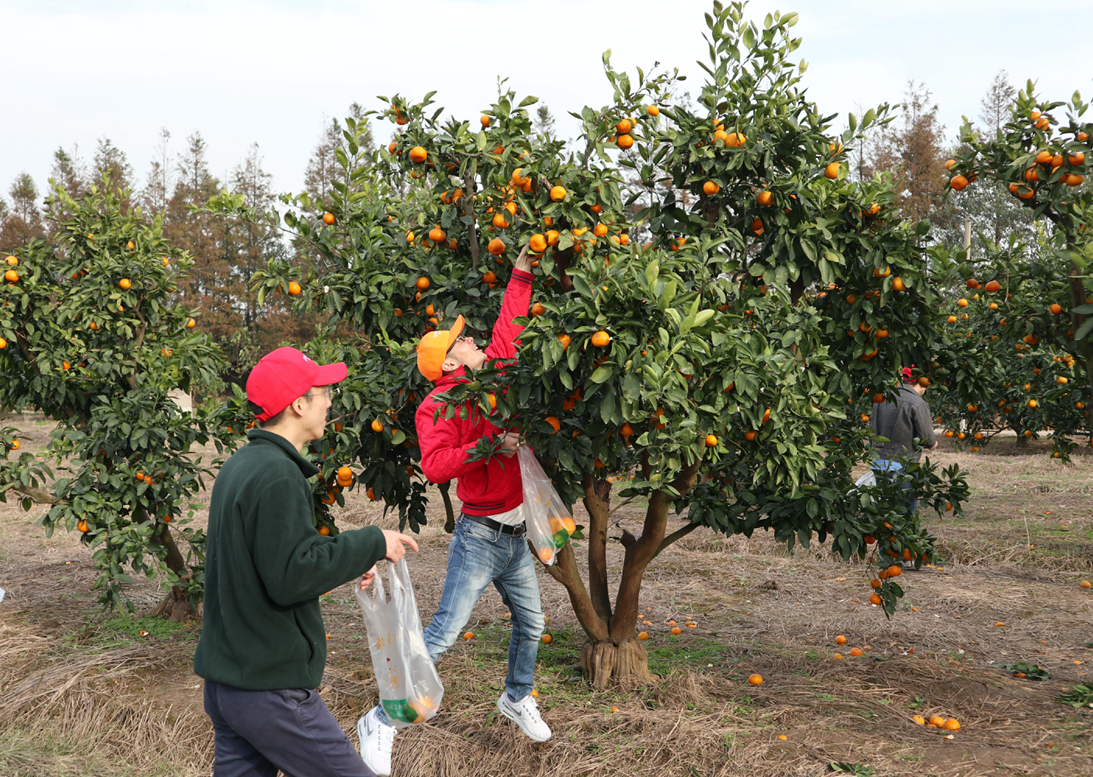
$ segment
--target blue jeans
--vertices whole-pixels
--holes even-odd
[[[424,630],[424,640],[434,662],[461,636],[476,603],[488,585],[492,582],[513,616],[508,659],[508,672],[505,685],[509,698],[519,702],[533,690],[537,653],[545,622],[541,607],[535,561],[525,536],[513,537],[461,517],[457,520],[450,545],[445,583],[440,604],[430,623]],[[386,724],[389,720],[381,706],[376,708],[379,720]]]
[[[891,482],[895,482],[899,474],[902,470],[902,466],[897,462],[880,459],[878,459],[873,462],[872,466],[874,474],[878,481],[885,479]],[[908,512],[913,516],[917,510],[919,501],[918,498],[913,496],[911,484],[904,481],[902,486],[906,494],[906,503]]]

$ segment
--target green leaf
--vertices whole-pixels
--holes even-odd
[[[591,379],[594,383],[601,384],[609,380],[614,373],[614,369],[613,365],[601,365],[592,374]]]

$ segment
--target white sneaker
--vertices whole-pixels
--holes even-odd
[[[384,724],[378,720],[376,712],[378,708],[373,708],[368,714],[360,718],[357,725],[357,729],[360,743],[360,752],[365,765],[380,777],[386,777],[391,774],[391,758],[394,740],[397,730],[394,726]]]
[[[545,742],[551,738],[551,731],[546,723],[542,719],[538,710],[536,701],[530,694],[526,696],[519,702],[513,702],[506,691],[502,693],[497,702],[497,707],[501,714],[515,722],[530,739],[539,742]]]

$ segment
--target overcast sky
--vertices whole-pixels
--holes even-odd
[[[694,62],[706,56],[703,14],[713,4],[699,0],[607,2],[600,0],[418,0],[414,2],[226,0],[166,3],[131,0],[0,0],[0,48],[5,66],[0,82],[0,194],[5,195],[17,173],[29,172],[44,195],[55,149],[77,147],[86,159],[105,136],[125,152],[143,184],[162,127],[171,132],[170,151],[180,153],[189,134],[199,131],[207,141],[212,171],[223,181],[255,142],[278,191],[299,191],[306,163],[327,119],[344,115],[351,101],[379,109],[377,95],[398,93],[415,100],[435,89],[437,103],[459,118],[474,120],[496,95],[497,76],[506,76],[517,95],[537,94],[558,118],[561,135],[573,136],[576,123],[565,114],[609,102],[610,90],[602,72],[601,53],[612,48],[615,69],[651,68],[658,61],[690,76],[685,88],[697,95],[703,75]],[[940,0],[847,2],[835,0],[753,0],[746,13],[759,21],[773,9],[800,12],[794,32],[804,42],[793,56],[811,63],[803,83],[824,114],[839,113],[836,128],[845,128],[845,113],[900,99],[910,78],[931,89],[949,136],[954,139],[963,113],[976,118],[982,97],[996,73],[1004,68],[1019,89],[1032,78],[1045,98],[1067,100],[1076,88],[1093,97],[1093,1]],[[383,121],[373,127],[377,140],[385,143],[394,126]]]

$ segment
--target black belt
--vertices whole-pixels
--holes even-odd
[[[481,516],[474,516],[463,513],[462,517],[496,531],[516,537],[522,536],[526,530],[524,524],[512,525],[503,524],[490,518]]]

